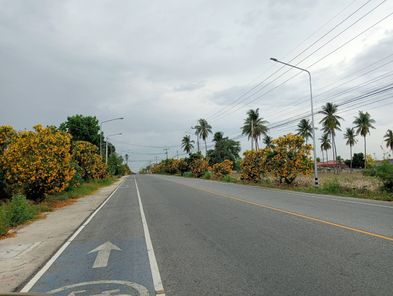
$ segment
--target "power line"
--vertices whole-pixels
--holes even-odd
[[[368,0],[357,9],[337,24],[331,29],[311,44],[304,49],[289,61],[289,63],[296,59],[298,57],[318,42],[339,26],[355,14],[366,5],[372,0]],[[285,66],[282,66],[278,69],[261,81],[259,83],[249,90],[245,92],[236,99],[235,99],[233,103],[243,101],[242,98],[260,86],[270,78],[282,70]],[[347,6],[335,16],[326,23],[323,26],[316,30],[316,32],[318,31],[328,23],[339,15],[349,6]],[[225,109],[229,107],[227,105],[223,110],[216,112],[208,117],[208,119],[212,119],[220,113]],[[259,92],[268,85],[265,85],[265,86],[252,94],[253,95],[254,95]],[[298,45],[293,51],[297,49],[300,45]],[[233,106],[228,109],[228,110],[232,110]],[[354,2],[351,2],[350,6]],[[302,42],[307,41],[308,37],[307,39]],[[235,104],[235,106],[237,105],[239,104]],[[314,33],[310,36],[311,37]]]
[[[387,15],[379,20],[375,23],[364,30],[345,42],[335,49],[322,57],[318,59],[318,60],[304,68],[308,69],[317,64],[329,56],[336,52],[368,31],[385,20],[393,15],[393,12]],[[244,105],[242,105],[235,109],[227,112],[226,113],[232,113],[237,111],[244,107],[249,105],[257,100],[261,99],[262,97],[283,85],[287,82],[300,75],[301,74],[300,72],[290,77],[281,83],[272,88],[268,90],[262,94],[254,98],[250,101]],[[291,68],[284,73],[275,78],[273,81],[269,82],[269,84],[270,84],[278,79],[291,70]],[[222,113],[222,114],[216,117],[215,119],[222,117],[225,113]]]

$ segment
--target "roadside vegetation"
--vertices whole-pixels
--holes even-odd
[[[116,179],[116,177],[131,173],[130,169],[121,156],[116,153],[113,145],[107,145],[112,150],[108,152],[108,165],[99,153],[100,134],[98,121],[95,117],[76,115],[68,118],[60,127],[36,125],[33,130],[16,131],[12,126],[0,126],[0,235],[4,235],[11,228],[38,217],[40,213],[72,203],[73,199],[90,194],[102,187],[112,184]]]
[[[181,159],[167,159],[144,168],[140,172],[145,173],[168,174],[206,179],[257,185],[266,187],[317,193],[331,194],[380,200],[393,201],[393,161],[388,159],[393,154],[384,152],[384,160],[376,161],[367,151],[367,138],[374,128],[375,121],[368,112],[359,111],[353,122],[353,126],[346,128],[343,137],[349,148],[350,159],[343,160],[338,154],[336,144],[338,133],[341,129],[342,118],[338,115],[338,106],[333,103],[326,103],[319,113],[323,118],[319,121],[323,133],[320,139],[320,145],[322,160],[317,157],[320,187],[314,187],[313,170],[312,147],[309,143],[313,136],[311,122],[307,119],[301,119],[297,126],[296,134],[291,133],[275,138],[268,134],[268,122],[260,116],[259,109],[249,110],[241,128],[243,135],[247,136],[251,143],[251,150],[245,151],[241,159],[240,154],[240,142],[224,137],[223,132],[216,132],[213,137],[214,147],[207,151],[206,138],[212,133],[212,129],[205,119],[200,119],[194,128],[197,138],[195,143],[188,134],[182,138],[182,148],[188,156]],[[385,146],[393,153],[393,132],[389,129],[384,136]],[[352,153],[354,146],[358,141],[357,136],[363,137],[363,152]],[[202,154],[199,142],[201,138],[205,143],[205,155]],[[330,149],[333,155],[329,161],[329,153]]]

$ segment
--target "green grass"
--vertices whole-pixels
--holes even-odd
[[[28,200],[22,195],[15,195],[10,200],[0,203],[0,236],[5,235],[11,227],[17,226],[34,219],[42,212],[48,212],[58,207],[67,205],[67,200],[70,200],[91,194],[101,188],[112,184],[118,178],[108,178],[100,180],[94,180],[82,183],[80,186],[70,188],[60,193],[49,195],[40,203],[33,203],[32,201]]]
[[[84,196],[91,194],[97,190],[102,187],[111,185],[111,184],[117,179],[113,177],[111,178],[107,178],[100,180],[93,180],[82,183],[79,187],[71,187],[60,193],[52,194],[47,196],[45,200],[63,200],[72,199]]]

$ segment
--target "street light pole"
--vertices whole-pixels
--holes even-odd
[[[307,70],[288,63],[283,62],[275,58],[270,58],[270,60],[299,70],[307,73],[309,78],[310,99],[311,107],[312,130],[313,138],[313,146],[314,166],[314,184],[317,188],[319,186],[318,173],[316,147],[315,129],[314,118],[313,95],[312,90],[312,82],[311,73]]]
[[[108,141],[110,137],[122,135],[122,133],[118,133],[116,134],[108,135],[106,138],[106,147],[105,151],[106,149],[105,154],[105,164],[109,163],[108,162]]]
[[[111,121],[119,120],[123,120],[125,118],[123,117],[117,117],[119,118],[115,118],[107,120],[100,122],[100,148],[99,146],[100,153],[101,158],[102,156],[102,138],[103,134],[102,127],[103,124]]]

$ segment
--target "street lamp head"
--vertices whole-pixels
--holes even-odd
[[[278,61],[277,59],[272,57],[272,58],[269,59],[273,61],[275,62],[279,62]]]

